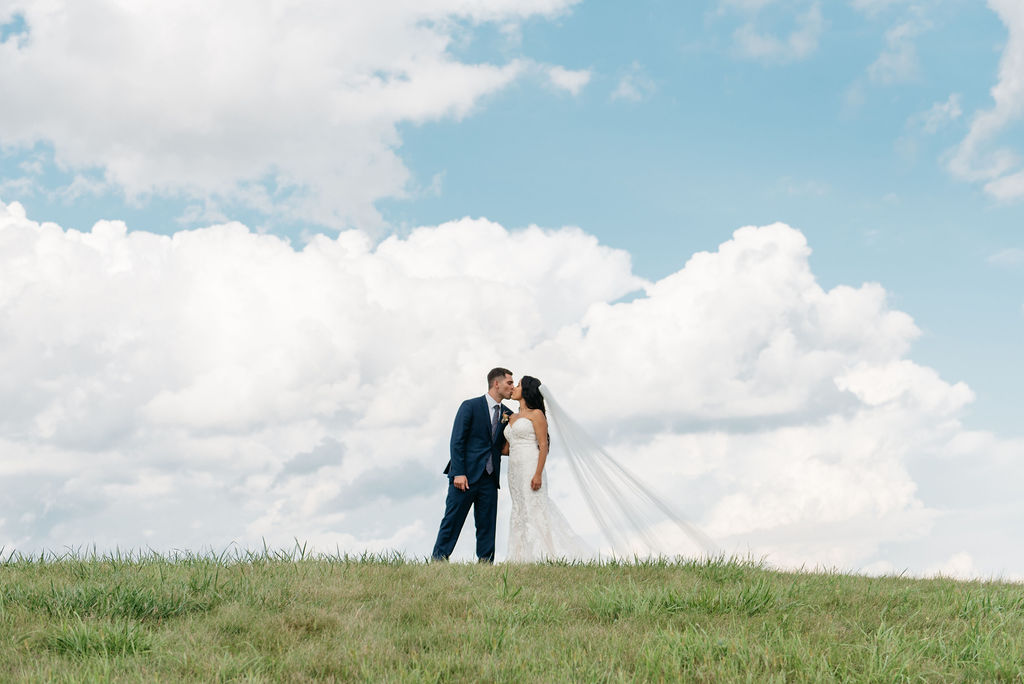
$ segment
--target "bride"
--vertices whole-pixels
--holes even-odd
[[[591,554],[585,543],[578,537],[548,495],[543,473],[549,450],[549,438],[545,402],[540,390],[541,382],[532,376],[524,376],[513,390],[511,399],[519,402],[519,412],[511,416],[505,428],[506,448],[505,453],[509,456],[507,477],[511,500],[511,511],[508,561],[521,563],[560,558],[580,558]]]
[[[524,375],[509,397],[519,402],[519,412],[510,417],[504,431],[508,461],[508,483],[511,501],[511,510],[508,561],[521,563],[541,561],[547,559],[591,559],[595,554],[574,531],[548,495],[544,474],[550,446],[549,419],[559,441],[558,455],[566,460],[598,527],[610,545],[612,555],[623,557],[675,556],[694,553],[719,554],[715,544],[596,444],[582,428],[570,418],[554,398],[550,390],[534,377]]]

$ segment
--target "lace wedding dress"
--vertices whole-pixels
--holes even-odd
[[[511,499],[511,513],[508,558],[509,562],[524,563],[542,561],[546,559],[583,559],[591,556],[592,552],[573,530],[548,495],[548,481],[546,469],[542,476],[542,487],[536,491],[532,490],[531,481],[536,471],[539,453],[539,446],[532,421],[525,417],[519,417],[505,427],[504,433],[509,445],[507,481]]]

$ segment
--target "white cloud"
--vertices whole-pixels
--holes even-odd
[[[1009,34],[1000,62],[998,83],[990,90],[995,105],[990,109],[976,112],[972,118],[970,129],[965,137],[953,151],[949,163],[949,170],[957,177],[967,181],[983,183],[985,191],[997,199],[1009,201],[1024,198],[1024,170],[1020,169],[1019,153],[1009,147],[1000,145],[1000,135],[1012,124],[1024,117],[1024,5],[1014,0],[989,0],[988,6],[997,13],[1008,30]]]
[[[22,171],[31,176],[37,176],[42,174],[44,170],[44,161],[37,157],[37,158],[24,161],[19,164],[19,167]]]
[[[908,163],[914,163],[918,155],[922,135],[935,135],[962,116],[961,99],[959,94],[954,93],[949,96],[946,101],[933,104],[928,110],[914,114],[908,117],[905,125],[906,133],[897,139],[894,146],[898,154]]]
[[[461,399],[483,391],[481,374],[497,363],[541,377],[610,450],[698,521],[729,551],[752,552],[781,564],[854,568],[906,561],[885,557],[886,546],[911,540],[930,546],[911,561],[918,571],[947,555],[942,535],[961,518],[944,515],[942,499],[923,495],[933,470],[981,495],[969,505],[985,514],[992,480],[1004,489],[1018,480],[1017,446],[961,428],[958,417],[973,395],[964,384],[949,382],[907,357],[918,330],[908,315],[891,309],[879,284],[821,289],[809,266],[804,235],[782,224],[743,228],[714,252],[695,253],[679,271],[653,284],[636,278],[625,253],[605,247],[580,229],[510,231],[486,220],[463,219],[373,244],[361,231],[315,237],[298,252],[279,238],[230,224],[160,236],[101,221],[88,234],[32,222],[13,204],[0,206],[0,472],[0,546],[25,550],[82,545],[167,548],[290,543],[296,537],[325,550],[399,547],[413,554],[428,554],[443,503],[447,440],[454,408]],[[1007,524],[986,526],[985,548],[1001,548],[1019,572],[1024,561],[1005,541],[1017,533]],[[551,467],[571,519],[586,533],[589,525],[553,455]],[[610,305],[639,286],[646,296]],[[957,544],[980,559],[979,551],[957,538]]]
[[[823,196],[828,194],[831,190],[829,185],[822,181],[812,179],[800,181],[787,176],[781,178],[778,182],[778,186],[781,191],[789,195],[796,196]]]
[[[858,10],[864,12],[870,16],[875,16],[892,7],[902,5],[910,5],[915,7],[920,4],[918,0],[852,0],[852,6]]]
[[[927,111],[916,117],[912,117],[912,121],[918,122],[925,133],[934,134],[950,123],[962,117],[961,98],[960,94],[954,93],[944,102],[936,103]]]
[[[787,36],[781,37],[772,33],[767,33],[758,29],[754,21],[747,22],[734,32],[733,39],[740,54],[749,58],[777,62],[785,62],[803,59],[816,52],[825,24],[819,3],[813,3],[807,10],[796,17],[794,29]],[[767,3],[753,3],[751,8],[756,9]],[[750,3],[741,3],[745,8]]]
[[[1012,201],[1024,198],[1024,169],[995,179],[985,185],[985,191],[993,197],[1002,201]]]
[[[0,181],[0,195],[13,195],[22,197],[31,196],[37,191],[38,187],[37,179],[32,176],[20,176],[18,177],[10,178]]]
[[[215,3],[191,1],[150,5],[144,12],[111,0],[59,0],[47,3],[7,3],[4,16],[20,13],[27,25],[28,39],[0,43],[0,92],[9,94],[0,110],[0,145],[28,147],[40,141],[52,143],[57,165],[77,171],[101,169],[107,183],[132,197],[165,194],[238,205],[335,228],[379,224],[373,201],[405,193],[410,174],[395,152],[400,144],[396,123],[467,117],[485,96],[500,90],[524,72],[525,58],[498,64],[461,62],[448,49],[465,25],[493,22],[506,26],[536,15],[553,16],[568,9],[576,0],[509,0],[351,3],[309,2],[297,8],[231,0]]]
[[[889,85],[908,81],[915,77],[918,71],[918,59],[914,39],[927,27],[916,21],[909,21],[897,25],[889,29],[885,34],[886,47],[876,60],[868,68],[868,76],[872,81]]]
[[[1024,249],[1020,248],[1006,248],[989,256],[987,260],[990,263],[1000,265],[1011,265],[1024,264]]]
[[[369,543],[377,532],[355,522],[348,505],[359,496],[394,496],[405,505],[381,533],[386,541],[425,512],[434,518],[434,496],[426,507],[416,496],[440,486],[451,402],[480,388],[480,373],[584,314],[591,302],[615,299],[644,283],[631,274],[628,255],[604,247],[576,228],[547,233],[535,227],[512,234],[487,221],[462,220],[373,245],[362,232],[343,232],[334,240],[317,235],[299,253],[281,239],[229,224],[167,236],[125,231],[123,223],[101,222],[88,234],[30,222],[17,204],[0,208],[0,334],[3,346],[0,397],[12,406],[0,420],[0,466],[7,483],[0,497],[0,545],[21,548],[83,543],[197,545],[276,538],[286,529],[333,546],[343,531]],[[295,459],[337,442],[340,458],[317,477],[279,477]],[[365,492],[352,483],[398,469],[419,487]],[[13,482],[30,483],[33,493],[22,498]],[[156,529],[155,539],[141,540],[134,530]]]
[[[625,100],[635,102],[639,102],[648,98],[656,92],[657,87],[653,80],[647,75],[642,65],[638,62],[634,61],[626,72],[621,77],[610,97],[611,100]]]
[[[579,95],[582,90],[589,82],[591,78],[591,74],[590,70],[569,70],[559,66],[555,66],[548,69],[547,74],[552,85],[557,88],[567,91],[575,96]]]
[[[966,552],[960,552],[954,554],[942,563],[934,565],[929,568],[928,574],[938,576],[947,577],[964,580],[979,579],[979,573],[970,554]]]
[[[884,46],[878,56],[866,69],[866,78],[858,78],[847,88],[845,108],[847,114],[853,114],[863,106],[866,98],[867,83],[885,86],[907,83],[917,78],[920,68],[916,42],[919,36],[932,28],[933,9],[931,0],[854,0],[851,5],[872,19],[876,19],[892,8],[896,17],[884,34]],[[917,155],[917,142],[910,138],[902,137],[896,143],[898,152],[905,160],[912,161]],[[918,125],[921,115],[908,117],[908,124]]]
[[[776,0],[720,0],[719,5],[720,9],[730,8],[748,12],[756,12],[778,1]]]

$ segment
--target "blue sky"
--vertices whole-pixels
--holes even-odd
[[[125,221],[129,234],[194,235],[217,251],[233,240],[204,229],[237,220],[258,236],[281,236],[298,252],[322,236],[357,235],[400,251],[425,240],[424,259],[446,263],[449,248],[416,228],[482,218],[507,230],[502,245],[529,238],[519,230],[535,225],[548,231],[544,250],[579,249],[581,269],[609,269],[581,277],[579,300],[544,313],[536,347],[492,347],[534,361],[561,338],[556,324],[588,330],[587,306],[640,296],[641,283],[680,274],[694,253],[711,251],[722,264],[732,263],[720,248],[739,227],[783,222],[807,238],[810,270],[822,288],[880,283],[888,309],[910,315],[921,334],[891,332],[894,358],[936,371],[935,396],[957,395],[962,382],[974,393],[955,413],[964,435],[991,434],[1002,454],[1019,449],[1024,306],[1024,185],[1012,185],[1024,147],[1024,75],[1004,66],[1024,50],[1024,17],[1010,0],[723,0],[687,3],[538,0],[528,3],[482,2],[472,10],[441,1],[433,10],[331,6],[276,16],[262,5],[173,9],[128,15],[109,2],[39,4],[0,0],[0,89],[8,106],[0,115],[0,202],[21,204],[28,220],[87,232],[100,220]],[[893,539],[878,541],[872,550],[834,557],[835,562],[934,568],[953,557],[924,538],[918,556],[891,556]],[[312,444],[288,442],[293,456],[333,453],[324,444],[353,450],[327,420]],[[491,223],[460,222],[451,239],[470,254]],[[615,259],[561,228],[567,225],[631,257],[632,273],[623,272]],[[1004,561],[967,548],[977,569],[1024,571],[1024,560]],[[51,530],[8,535],[26,547],[62,538]],[[788,232],[776,236],[793,270],[803,266]],[[42,411],[7,436],[28,434],[57,413]],[[867,341],[847,364],[879,362]],[[750,416],[738,410],[715,418],[725,426]],[[508,248],[518,258],[544,262],[547,256]],[[927,477],[916,482],[922,491],[946,491]],[[754,251],[758,239],[747,234],[735,244]],[[447,418],[437,415],[426,428],[440,433]],[[128,417],[122,431],[146,431]],[[275,521],[286,540],[295,531]],[[276,295],[291,296],[284,278]]]
[[[929,136],[913,120],[957,92],[966,113],[987,107],[1007,30],[984,4],[960,2],[937,7],[932,26],[915,41],[918,58],[916,72],[893,84],[870,83],[866,72],[885,47],[884,32],[900,15],[901,6],[872,19],[837,2],[826,6],[827,27],[815,52],[802,60],[784,63],[738,57],[729,38],[737,22],[697,3],[647,3],[624,8],[613,3],[582,4],[564,19],[525,30],[524,43],[541,59],[596,71],[580,97],[521,88],[501,95],[468,121],[405,128],[403,149],[420,179],[443,173],[441,196],[385,204],[395,223],[432,223],[461,214],[488,216],[507,225],[580,225],[607,243],[629,251],[640,274],[655,279],[674,271],[694,251],[712,249],[738,226],[783,220],[805,232],[815,253],[811,260],[824,285],[878,280],[891,292],[894,305],[912,314],[924,331],[915,354],[953,379],[967,381],[979,394],[970,419],[976,426],[1024,434],[1015,396],[1024,379],[1024,365],[1016,363],[1024,333],[1024,272],[1020,267],[992,265],[987,259],[1004,249],[1021,248],[1022,206],[989,199],[978,187],[951,178],[941,159],[964,135],[967,116]],[[640,102],[611,99],[610,94],[635,62],[652,89]]]
[[[513,38],[493,24],[465,23],[450,52],[469,62],[502,63],[524,53],[534,60],[591,72],[590,81],[578,95],[545,87],[529,78],[479,102],[465,118],[400,124],[398,153],[412,174],[407,197],[378,199],[387,233],[465,216],[486,217],[510,227],[578,225],[608,245],[628,250],[639,274],[654,280],[675,271],[694,251],[711,250],[739,226],[783,221],[805,232],[814,252],[812,263],[824,286],[877,280],[890,292],[893,305],[911,314],[923,330],[914,354],[950,379],[966,381],[978,394],[967,418],[972,426],[1024,435],[1015,398],[1024,380],[1024,366],[1016,362],[1024,332],[1024,266],[989,262],[1003,250],[1024,249],[1022,203],[995,200],[976,185],[952,177],[943,160],[965,134],[972,112],[988,108],[1008,30],[983,3],[955,1],[926,3],[889,2],[872,14],[840,2],[821,5],[824,27],[808,55],[790,58],[747,56],[737,47],[734,34],[748,20],[764,33],[793,31],[801,3],[773,2],[757,12],[711,3],[580,3],[556,18],[531,17]],[[160,194],[128,202],[117,189],[64,201],[47,195],[69,184],[73,174],[53,167],[53,148],[43,139],[30,150],[7,149],[0,166],[0,180],[22,178],[21,165],[42,158],[48,168],[31,193],[17,197],[35,218],[85,230],[100,218],[121,218],[134,228],[165,232],[203,225],[203,220],[180,220],[190,201]],[[886,81],[871,78],[869,69],[886,49],[886,31],[906,21],[921,25],[910,41],[914,57],[906,72]],[[269,221],[240,206],[228,215],[293,237],[325,228],[305,222]],[[963,114],[933,133],[923,131],[923,115],[955,94]],[[637,82],[637,100],[612,95],[623,78]],[[1004,133],[1005,143],[1021,147],[1021,126]],[[24,29],[24,19],[8,22],[7,35]],[[103,169],[84,169],[99,178]]]

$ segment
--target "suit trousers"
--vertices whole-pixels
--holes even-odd
[[[446,507],[432,553],[433,559],[446,560],[453,551],[471,507],[474,511],[474,519],[476,530],[476,555],[480,561],[493,562],[495,553],[495,531],[496,527],[498,490],[496,474],[489,475],[485,472],[478,480],[470,484],[468,490],[464,491],[455,488],[450,479],[446,501]]]

